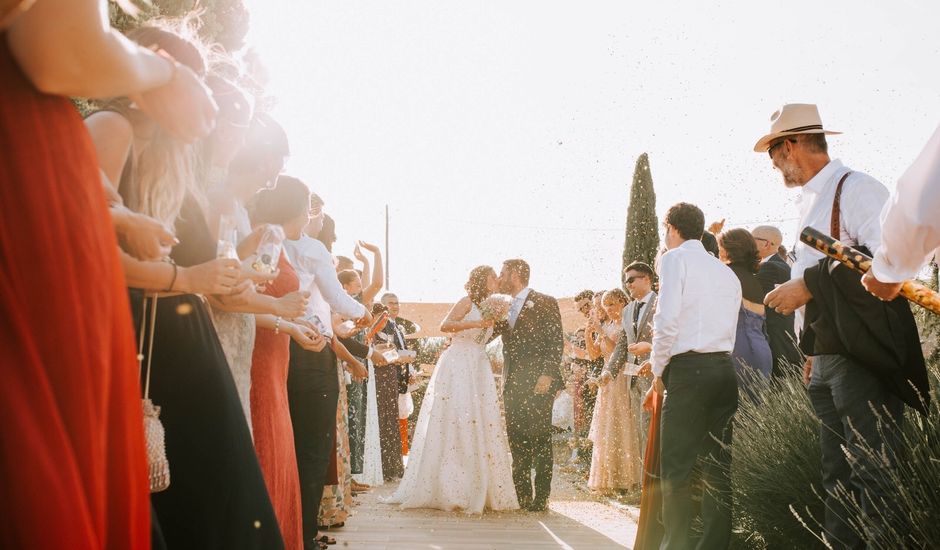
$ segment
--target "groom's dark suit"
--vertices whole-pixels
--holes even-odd
[[[503,376],[503,398],[506,415],[507,433],[513,460],[513,478],[520,506],[526,506],[533,502],[544,506],[550,493],[553,464],[551,434],[552,409],[555,395],[564,385],[561,369],[563,349],[563,332],[559,307],[555,298],[530,290],[512,328],[507,321],[496,324],[494,335],[502,336],[504,361]],[[537,381],[543,375],[552,377],[553,381],[547,393],[541,396],[534,392]],[[536,469],[534,496],[532,490],[531,469]]]

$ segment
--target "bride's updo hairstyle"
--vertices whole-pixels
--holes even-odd
[[[477,266],[470,272],[469,279],[465,287],[469,297],[473,303],[479,306],[490,294],[487,283],[490,275],[495,276],[495,271],[491,266]]]

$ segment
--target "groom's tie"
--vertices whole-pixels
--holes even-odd
[[[514,328],[516,321],[521,310],[522,302],[521,296],[516,296],[513,300],[510,309],[508,321],[511,328]]]

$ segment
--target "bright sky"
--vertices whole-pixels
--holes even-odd
[[[791,242],[796,236],[795,191],[786,190],[766,155],[751,152],[755,141],[769,130],[769,116],[784,102],[818,103],[825,127],[846,133],[830,138],[830,153],[854,169],[868,172],[891,188],[940,122],[940,3],[908,1],[817,1],[626,2],[494,1],[327,2],[304,0],[246,0],[253,19],[249,41],[260,53],[270,72],[269,91],[279,99],[274,115],[289,131],[292,153],[287,169],[324,197],[340,238],[333,252],[350,256],[355,238],[384,243],[384,208],[391,211],[391,288],[405,301],[453,301],[460,297],[469,269],[482,263],[498,267],[504,258],[523,257],[533,266],[532,287],[557,296],[570,296],[583,288],[611,288],[618,284],[626,211],[635,160],[641,152],[649,152],[660,217],[670,205],[683,200],[699,204],[709,220],[727,218],[728,227],[777,223]]]

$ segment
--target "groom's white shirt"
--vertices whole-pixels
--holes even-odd
[[[510,308],[508,321],[511,328],[513,329],[524,304],[531,291],[531,288],[525,287],[514,297]]]

